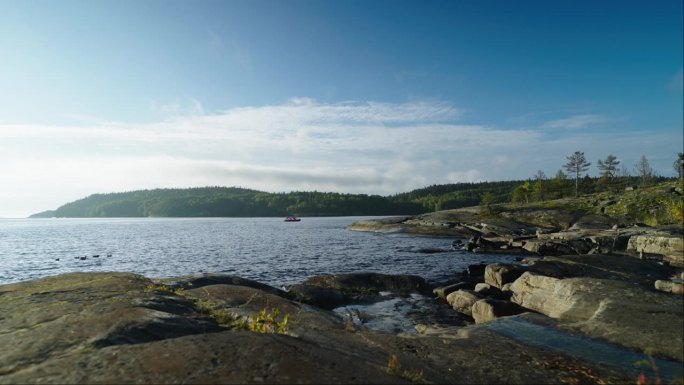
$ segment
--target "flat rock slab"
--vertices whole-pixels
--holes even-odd
[[[684,347],[681,343],[684,339],[684,303],[681,296],[646,290],[629,282],[591,278],[574,278],[560,279],[526,272],[514,282],[511,288],[513,292],[512,300],[522,306],[553,318],[568,321],[565,326],[575,329],[590,337],[599,338],[641,351],[651,349],[655,355],[684,362]]]
[[[161,286],[142,276],[126,273],[77,273],[0,286],[0,383],[390,383],[426,382],[439,383],[567,383],[634,382],[621,372],[534,347],[485,329],[442,327],[438,333],[398,334],[375,332],[349,324],[330,312],[303,304],[255,287],[220,283],[176,291]],[[292,317],[286,334],[255,333],[219,325],[213,311],[225,311],[238,317],[253,318],[258,310],[276,308]]]

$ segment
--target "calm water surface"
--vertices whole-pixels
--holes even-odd
[[[381,234],[349,231],[344,228],[355,221],[366,217],[337,217],[333,218],[303,218],[301,222],[285,223],[282,218],[193,218],[49,219],[0,219],[0,284],[8,283],[76,271],[131,271],[150,277],[163,277],[205,272],[234,274],[276,286],[281,286],[298,282],[313,275],[368,271],[392,274],[417,274],[434,281],[448,278],[451,274],[479,261],[491,262],[509,259],[513,257],[480,255],[451,250],[452,238],[431,238],[394,234]],[[424,249],[443,249],[441,253],[426,253]]]

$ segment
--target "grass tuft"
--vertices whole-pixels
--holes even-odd
[[[411,382],[419,384],[423,384],[427,383],[424,377],[422,370],[412,369],[404,369],[400,363],[396,355],[392,354],[389,356],[388,363],[386,369],[387,373],[394,376],[404,379]]]

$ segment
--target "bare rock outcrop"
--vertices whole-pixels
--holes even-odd
[[[627,251],[636,253],[642,256],[652,254],[663,256],[664,260],[675,266],[684,267],[684,238],[680,236],[649,234],[644,234],[631,237],[628,242]]]
[[[142,276],[126,273],[76,273],[0,286],[0,383],[318,383],[474,383],[595,382],[623,383],[632,380],[634,375],[526,344],[488,329],[462,329],[444,328],[425,334],[395,334],[375,332],[346,323],[334,313],[285,298],[276,291],[229,277],[214,276],[204,284],[190,278],[154,282]],[[235,325],[247,320],[256,321],[263,309],[278,309],[281,324],[285,314],[291,316],[282,332],[249,331]],[[160,282],[177,283],[173,288]]]
[[[567,325],[591,337],[604,339],[625,346],[642,351],[647,348],[653,349],[654,354],[684,362],[684,348],[681,343],[672,343],[672,341],[682,341],[684,337],[684,304],[681,297],[647,290],[628,282],[622,281],[580,277],[562,279],[526,272],[514,282],[511,288],[513,292],[512,300],[521,306],[560,320],[571,321]]]

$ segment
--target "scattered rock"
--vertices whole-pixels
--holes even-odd
[[[455,311],[472,317],[472,313],[471,309],[474,303],[482,299],[484,297],[481,294],[471,290],[459,290],[452,293],[447,296],[447,301],[452,307]]]
[[[500,289],[504,284],[512,282],[522,275],[525,270],[523,267],[516,265],[495,263],[497,264],[492,264],[486,266],[484,277],[485,283]]]
[[[509,301],[491,299],[482,299],[476,302],[472,306],[472,316],[477,324],[491,321],[501,317],[514,315],[523,313],[523,312],[527,311],[517,304]]]
[[[469,282],[459,282],[454,284],[442,287],[435,288],[432,293],[439,298],[446,300],[447,296],[451,293],[458,290],[462,289],[466,289],[471,290],[475,287],[475,283]]]
[[[680,295],[684,295],[684,284],[678,283],[680,284],[674,284],[672,288],[671,289],[671,293]]]
[[[660,291],[667,292],[671,292],[673,288],[675,282],[663,280],[656,280],[655,283],[655,288]]]
[[[408,381],[434,383],[534,383],[541,379],[555,383],[582,383],[597,379],[609,383],[627,383],[635,376],[568,355],[536,347],[482,327],[460,328],[428,322],[418,327],[423,333],[379,333],[350,325],[332,313],[285,298],[272,291],[234,284],[240,280],[214,277],[224,283],[211,284],[195,280],[197,285],[186,287],[188,279],[165,280],[179,285],[174,289],[138,275],[125,273],[77,273],[0,286],[0,383],[299,383],[404,383]],[[232,319],[255,319],[258,311],[275,308],[290,315],[286,334],[257,333],[229,328]],[[340,283],[339,292],[354,292]],[[389,371],[388,360],[395,363]]]

